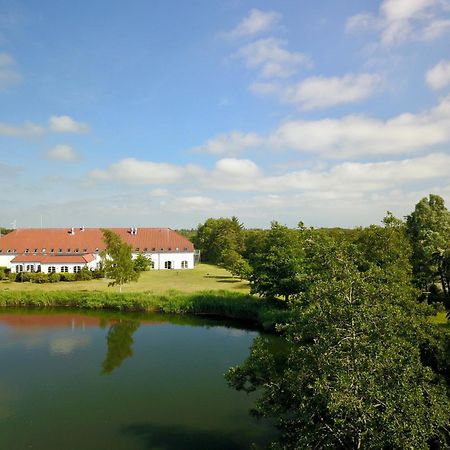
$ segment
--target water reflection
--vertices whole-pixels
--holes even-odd
[[[117,368],[121,366],[124,360],[133,356],[132,346],[134,342],[133,339],[133,335],[141,324],[137,321],[131,320],[120,320],[120,321],[111,325],[107,334],[107,353],[102,365],[102,374],[110,374]]]

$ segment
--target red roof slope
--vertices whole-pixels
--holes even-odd
[[[2,254],[11,253],[20,254],[41,253],[44,248],[46,253],[93,253],[104,250],[103,235],[100,228],[74,228],[74,233],[68,228],[49,228],[47,229],[18,229],[0,238],[0,249]],[[194,250],[193,245],[187,238],[168,228],[138,228],[136,234],[132,234],[129,228],[108,228],[113,232],[117,233],[124,241],[131,245],[134,252],[190,252]]]

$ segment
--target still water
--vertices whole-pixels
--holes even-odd
[[[85,450],[89,449],[222,450],[248,449],[254,441],[262,449],[274,433],[268,424],[258,422],[248,414],[255,397],[228,388],[223,375],[229,367],[243,362],[258,332],[238,325],[217,320],[155,315],[141,315],[113,313],[86,313],[62,311],[12,309],[0,309],[0,449]]]

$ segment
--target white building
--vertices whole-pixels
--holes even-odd
[[[12,272],[20,272],[24,271],[49,273],[56,272],[76,273],[84,267],[91,269],[98,268],[101,260],[100,254],[105,248],[101,228],[78,228],[24,229],[18,229],[0,238],[0,267],[10,268]],[[195,251],[193,245],[187,238],[168,228],[108,228],[122,238],[121,239],[132,246],[132,254],[134,259],[138,254],[142,254],[149,258],[154,269],[190,269],[194,268]]]

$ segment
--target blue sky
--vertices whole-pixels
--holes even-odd
[[[294,227],[301,220],[311,226],[356,226],[379,222],[388,209],[400,217],[410,212],[418,200],[432,191],[450,200],[450,0],[247,1],[239,0],[155,1],[0,1],[0,179],[2,183],[0,225],[35,226],[49,226],[146,226],[195,227],[207,218],[236,215],[249,227],[267,227],[273,219]]]

